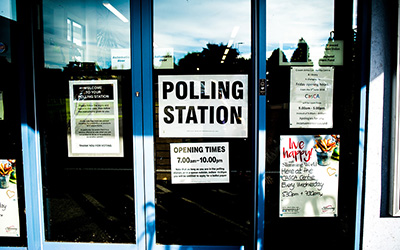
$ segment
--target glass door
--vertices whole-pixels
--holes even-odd
[[[44,231],[44,247],[55,250],[61,244],[68,247],[124,249],[240,249],[267,248],[283,242],[288,249],[310,237],[317,248],[325,241],[324,235],[336,237],[332,247],[352,248],[354,241],[358,132],[357,59],[353,21],[353,4],[327,0],[318,4],[305,1],[298,10],[298,1],[197,1],[168,0],[140,1],[75,1],[45,0],[42,5],[43,21],[43,67],[36,85],[38,124],[40,139],[43,223],[37,228]],[[291,233],[297,227],[304,229]],[[262,243],[264,236],[268,245]]]
[[[254,239],[256,165],[254,160],[256,107],[252,55],[252,1],[208,1],[204,2],[155,0],[153,4],[147,1],[66,1],[44,0],[42,4],[43,60],[36,87],[38,122],[40,141],[41,183],[43,190],[41,205],[43,220],[34,228],[44,232],[43,239],[34,238],[43,243],[45,249],[55,249],[59,247],[88,249],[92,248],[139,249],[169,248],[173,245],[192,248],[208,246],[212,248],[233,249],[252,248]],[[207,13],[200,18],[193,18],[198,12]]]
[[[134,248],[139,245],[139,238],[144,242],[143,223],[136,223],[142,219],[137,212],[142,200],[140,194],[142,181],[134,180],[140,175],[141,157],[133,138],[142,136],[142,132],[136,133],[134,123],[141,124],[141,111],[133,103],[133,87],[142,83],[132,83],[136,76],[132,69],[132,51],[139,48],[132,48],[131,25],[131,13],[140,13],[140,9],[128,0],[109,1],[66,1],[44,0],[42,4],[43,58],[36,87],[38,125],[40,137],[43,220],[44,247],[57,248],[57,244],[86,243],[92,244],[72,244],[72,248],[79,246],[88,247],[104,247],[106,243],[114,243],[111,248],[116,249]],[[135,190],[140,190],[138,195]]]
[[[156,248],[167,248],[173,245],[195,248],[207,246],[214,250],[217,246],[235,249],[252,247],[254,234],[254,176],[256,171],[253,159],[255,143],[252,126],[255,120],[254,105],[254,78],[252,72],[252,16],[251,1],[175,1],[155,0],[153,6],[153,68],[152,73],[153,85],[154,159],[154,169],[146,167],[146,175],[154,181],[147,186],[152,191],[147,193],[147,202],[152,205],[147,212],[152,215],[148,230],[153,233],[149,243]]]
[[[356,5],[351,1],[335,1],[331,0],[315,1],[267,0],[266,40],[267,70],[266,134],[267,142],[266,146],[265,211],[265,241],[272,245],[280,244],[282,249],[292,249],[304,244],[310,249],[353,249],[355,245],[358,155],[360,75],[358,69],[359,57],[357,46]]]

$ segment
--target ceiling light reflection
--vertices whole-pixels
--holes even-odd
[[[240,26],[235,26],[232,31],[231,36],[231,38],[235,38],[239,30]]]
[[[108,2],[104,2],[103,5],[116,16],[122,21],[125,23],[129,22],[129,20],[116,9],[109,3]]]

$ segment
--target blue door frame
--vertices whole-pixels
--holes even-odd
[[[254,181],[254,230],[253,249],[264,249],[264,206],[265,196],[264,187],[265,165],[265,146],[266,142],[265,129],[265,119],[266,99],[266,95],[260,95],[258,85],[260,79],[264,79],[266,75],[266,0],[260,0],[258,1],[252,1],[252,34],[253,82],[254,87],[253,100],[253,117],[255,117],[253,124],[248,125],[253,127],[254,134],[250,135],[254,138],[253,150],[254,154],[253,157]],[[149,249],[161,250],[166,249],[170,250],[179,249],[214,249],[225,250],[244,249],[244,246],[204,246],[156,245],[155,232],[155,194],[154,189],[155,185],[154,181],[153,126],[153,115],[148,115],[143,117],[143,137],[145,176],[144,182],[146,187],[151,187],[145,189],[145,204],[147,245]],[[152,54],[153,50],[152,31],[152,6],[151,1],[143,1],[141,8],[142,8],[142,29],[141,52],[143,53],[141,65],[142,70],[143,102],[143,114],[153,114],[153,101]]]
[[[136,213],[136,244],[65,243],[45,241],[42,187],[40,135],[36,118],[35,96],[25,87],[21,87],[21,126],[24,169],[27,239],[28,248],[24,247],[0,247],[0,249],[75,249],[114,249],[118,250],[151,249],[241,249],[245,247],[183,246],[164,246],[155,244],[154,178],[153,125],[152,53],[153,49],[152,40],[152,1],[143,0],[139,1],[131,0],[131,41],[133,45],[131,50],[132,66],[132,94],[133,98],[132,105],[134,114],[133,119],[133,142],[135,155],[134,162]],[[259,93],[259,80],[265,78],[266,74],[266,0],[252,0],[252,33],[253,83],[255,87],[253,95],[253,116],[255,120],[252,124],[254,133],[250,135],[255,138],[253,148],[253,165],[255,170],[254,183],[255,196],[254,201],[254,230],[253,249],[263,249],[267,247],[264,245],[265,189],[266,116],[266,96]],[[365,86],[361,88],[360,137],[357,206],[355,245],[353,249],[359,249],[361,238],[362,201],[363,191],[364,145],[365,110],[367,103]],[[33,81],[33,90],[35,87],[35,73],[26,71],[24,77]],[[32,38],[30,52],[34,50],[34,42]],[[36,66],[32,59],[32,69]],[[363,45],[364,50],[370,45]],[[362,69],[368,71],[367,66]]]
[[[63,243],[45,241],[42,187],[40,135],[35,114],[35,95],[31,96],[30,90],[24,87],[21,88],[21,127],[24,170],[27,240],[28,247],[0,247],[0,249],[39,249],[86,249],[113,249],[120,250],[149,249],[241,249],[245,247],[183,246],[164,246],[155,244],[154,176],[153,129],[152,49],[152,1],[139,1],[131,0],[131,41],[133,45],[131,53],[132,63],[132,94],[133,98],[132,105],[134,114],[133,119],[133,142],[135,155],[134,162],[136,213],[136,244]],[[258,86],[259,80],[265,78],[266,74],[266,0],[252,0],[252,33],[253,83],[255,87],[253,95],[253,116],[256,120],[251,125],[255,132],[251,135],[255,138],[253,148],[253,165],[255,170],[254,183],[255,196],[254,201],[254,230],[253,249],[263,249],[267,247],[264,245],[265,189],[266,116],[266,95],[260,95]],[[363,183],[365,136],[364,130],[366,118],[366,86],[361,88],[360,138],[356,220],[356,231],[354,249],[360,249],[362,227]],[[35,76],[34,72],[25,71],[25,79],[31,78],[35,89]],[[33,38],[31,42],[31,51],[35,51]],[[36,66],[32,59],[32,69]],[[368,71],[368,67],[363,67],[363,71]],[[364,44],[363,50],[369,46]]]

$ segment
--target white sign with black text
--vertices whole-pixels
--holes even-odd
[[[172,184],[203,183],[229,183],[229,145],[226,141],[222,143],[170,143],[171,167],[171,178]]]
[[[69,153],[69,157],[90,156],[100,156],[123,157],[122,141],[120,141],[119,128],[118,101],[117,80],[84,80],[82,81],[69,81],[70,103],[70,120],[71,128],[70,137],[68,141]]]
[[[159,137],[178,137],[183,138],[202,137],[225,137],[246,138],[248,133],[247,127],[248,111],[248,75],[166,75],[158,77],[159,91]]]
[[[290,94],[290,128],[333,128],[333,98],[334,76],[334,67],[326,67],[315,69],[312,67],[291,67]]]

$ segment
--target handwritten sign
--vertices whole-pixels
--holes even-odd
[[[337,135],[320,135],[316,136],[308,135],[296,135],[292,136],[281,136],[280,143],[280,217],[336,217],[338,213],[337,205],[339,166],[339,151],[340,137]]]
[[[171,163],[171,174],[172,184],[187,183],[229,183],[229,144],[224,142],[225,143],[170,143]]]
[[[334,71],[333,67],[326,67],[318,69],[314,69],[313,67],[292,67],[291,70],[290,93],[290,128],[333,128],[333,81]]]
[[[16,160],[9,160],[1,159],[0,162],[0,236],[5,237],[20,237],[20,222],[19,218],[18,195],[17,190],[16,167]]]

